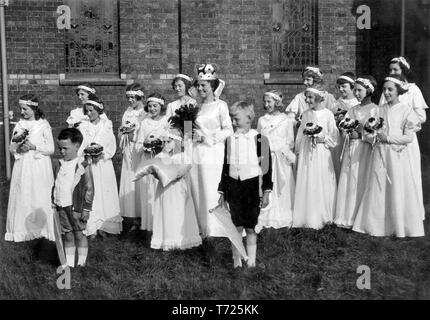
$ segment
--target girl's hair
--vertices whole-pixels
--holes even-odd
[[[410,76],[411,72],[410,68],[409,68],[404,64],[400,61],[395,58],[389,61],[391,62],[388,64],[399,64],[400,68],[402,72],[402,76],[406,79]],[[406,62],[410,67],[410,60],[405,57],[400,57],[403,58]]]
[[[377,89],[377,82],[375,78],[373,76],[369,75],[365,75],[363,76],[357,77],[356,83],[360,84],[362,86],[366,89],[366,97],[372,97],[375,93]],[[361,78],[366,79],[370,82],[374,89],[369,88],[363,83],[357,80]]]
[[[282,101],[283,97],[283,95],[280,91],[276,90],[271,90],[263,94],[263,100],[265,95],[266,97],[266,95],[272,98],[275,102],[275,107],[279,109],[283,109],[284,107],[284,105]],[[270,94],[270,93],[274,94],[280,97],[280,101],[279,99],[277,99],[271,95]]]
[[[85,103],[83,107],[84,114],[86,114],[87,111],[86,106],[89,105],[93,106],[93,107],[98,113],[99,114],[103,114],[104,112],[104,108],[100,108],[91,104]],[[101,99],[99,98],[94,94],[90,94],[87,99],[98,103],[102,105],[103,107],[103,103]]]
[[[404,94],[409,90],[407,89],[402,87],[400,84],[393,82],[397,90],[399,96],[400,95]],[[390,75],[383,79],[385,80],[383,82],[385,85],[385,81],[386,82],[391,80],[387,80],[386,81],[387,77],[390,77],[398,80],[403,82],[402,77],[398,75]]]
[[[341,78],[342,76],[350,78],[354,81],[355,81],[355,74],[351,72],[346,72],[342,74],[341,75],[337,80],[336,82],[339,86],[340,85],[347,83],[349,84],[351,89],[353,89],[354,85],[354,83],[349,81],[346,79]]]
[[[182,81],[184,83],[185,87],[185,91],[188,96],[188,93],[189,89],[193,86],[192,82],[184,78],[180,77],[176,77],[172,80],[171,84],[173,91],[175,88],[175,83],[178,81]]]
[[[40,108],[39,106],[26,105],[29,107],[33,110],[34,114],[35,120],[44,119],[45,119],[45,117],[44,113]],[[33,94],[29,93],[31,94],[26,94],[22,96],[21,96],[19,100],[23,100],[30,101],[34,102],[39,103],[38,97],[34,94]]]
[[[94,93],[91,92],[85,89],[80,88],[76,88],[75,93],[76,91],[76,95],[78,95],[79,91],[82,90],[88,93],[89,94],[95,94],[96,90],[95,91],[94,85],[91,84],[87,82],[88,83],[83,83],[78,86],[78,87],[81,86],[89,87],[89,88],[94,90]]]
[[[164,97],[159,93],[157,92],[155,92],[151,94],[147,97],[147,100],[145,107],[144,105],[144,111],[147,112],[148,112],[148,106],[150,101],[148,101],[149,98],[153,97],[154,98],[161,99],[165,102],[163,104],[159,103],[161,107],[160,114],[160,115],[164,115],[166,111],[167,107]]]
[[[126,88],[126,92],[129,91],[140,91],[144,92],[143,86],[141,84],[137,83],[135,83],[128,85]],[[146,97],[143,96],[137,96],[136,94],[135,98],[139,101]]]
[[[238,101],[229,107],[229,112],[231,117],[235,116],[235,115],[241,111],[245,111],[250,121],[253,121],[255,117],[254,106],[253,104],[245,101]]]
[[[78,129],[74,128],[66,128],[62,130],[61,131],[58,136],[58,140],[67,140],[69,139],[73,144],[77,144],[81,145],[83,140],[83,136],[81,132]]]
[[[220,83],[220,80],[218,79],[215,79],[211,80],[200,80],[201,81],[207,81],[210,85],[212,89],[213,92],[215,92],[218,87]],[[193,86],[197,87],[198,83],[199,80],[196,80],[195,79]]]
[[[318,85],[306,89],[305,92],[308,91],[312,93],[315,95],[315,100],[320,103],[324,101],[325,99],[323,95],[322,94],[323,94],[325,90],[323,86],[320,84],[316,84]],[[321,92],[321,94],[322,95],[317,94],[311,91],[313,90],[311,89],[315,89]]]
[[[323,82],[322,74],[318,67],[306,67],[302,74],[302,78],[311,77],[313,80],[315,84],[322,84]],[[318,72],[315,71],[318,70]]]

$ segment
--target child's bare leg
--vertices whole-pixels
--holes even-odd
[[[234,268],[241,267],[242,267],[241,255],[240,254],[234,245],[232,243],[231,248],[232,248],[233,264]],[[238,232],[239,232],[241,235],[243,231],[243,227],[237,227]]]
[[[67,264],[70,268],[75,266],[75,253],[76,249],[73,232],[66,232],[63,236]]]
[[[83,266],[85,265],[88,252],[88,242],[87,238],[83,233],[82,231],[75,231],[74,234],[77,248],[78,252],[78,266]]]
[[[248,267],[255,267],[256,263],[256,259],[257,241],[257,235],[254,230],[255,229],[246,228],[246,235],[247,233],[246,240],[246,247],[247,249],[248,259],[247,263]]]

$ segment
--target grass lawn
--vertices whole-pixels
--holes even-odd
[[[229,240],[222,238],[214,239],[205,249],[197,248],[184,251],[164,252],[150,249],[148,235],[140,231],[132,232],[120,237],[112,236],[90,240],[89,265],[82,269],[71,269],[71,290],[59,290],[56,284],[58,275],[56,271],[58,264],[54,243],[43,240],[36,240],[25,243],[13,243],[4,241],[6,208],[5,200],[0,203],[0,299],[219,299],[430,299],[430,230],[428,221],[430,217],[430,198],[424,192],[427,218],[425,225],[426,237],[416,239],[376,238],[331,226],[318,231],[301,229],[263,230],[258,239],[257,268],[253,269],[232,270],[232,265]],[[355,284],[359,275],[356,269],[361,265],[367,265],[371,272],[371,290],[359,290]],[[424,190],[430,190],[430,167],[426,161],[423,165],[423,180]]]

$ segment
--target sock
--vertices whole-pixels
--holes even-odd
[[[246,248],[248,256],[248,260],[247,263],[248,267],[255,267],[256,261],[257,240],[257,238],[256,234],[248,234],[246,240]]]
[[[235,268],[240,267],[242,267],[242,262],[240,254],[234,245],[230,246],[232,247],[233,267]]]
[[[78,246],[78,266],[83,266],[85,265],[88,252],[88,248],[79,248]]]
[[[69,267],[74,267],[75,265],[75,255],[76,247],[74,246],[72,247],[65,247],[65,252],[66,256],[67,264]]]

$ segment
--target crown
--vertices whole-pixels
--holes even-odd
[[[197,64],[196,66],[197,76],[198,80],[212,80],[217,79],[217,77],[216,72],[218,68],[217,65],[213,64]]]

